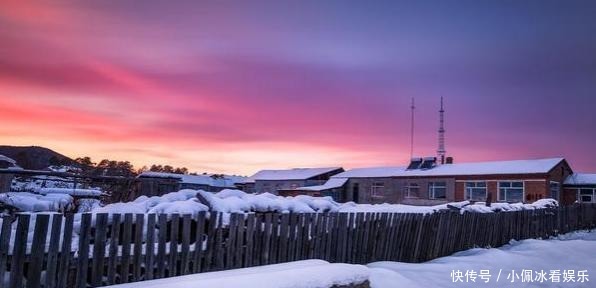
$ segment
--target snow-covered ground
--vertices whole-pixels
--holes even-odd
[[[596,273],[596,230],[571,233],[547,240],[533,240],[514,241],[510,244],[497,249],[472,249],[424,263],[414,264],[391,262],[377,262],[366,265],[330,264],[321,260],[310,260],[257,267],[191,275],[112,286],[120,288],[161,288],[177,286],[184,287],[265,287],[326,288],[369,280],[372,288],[417,287],[594,287],[595,280],[590,282],[591,274]]]
[[[181,287],[211,288],[244,287],[273,288],[329,288],[341,285],[359,284],[365,282],[369,276],[369,270],[364,266],[338,263],[333,264],[320,260],[306,260],[293,262],[240,269],[182,276],[148,281],[109,286],[115,288],[158,288]]]
[[[513,241],[509,244],[500,248],[486,249],[477,248],[456,253],[451,256],[440,258],[424,263],[416,264],[393,262],[378,262],[367,265],[371,270],[371,283],[373,288],[407,287],[411,288],[420,287],[596,287],[596,230],[589,232],[573,232],[548,240],[537,240],[533,239],[518,241]],[[534,281],[529,283],[528,276]],[[470,279],[475,275],[475,282]],[[586,279],[580,275],[587,275]]]

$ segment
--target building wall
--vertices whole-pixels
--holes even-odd
[[[351,178],[346,184],[344,193],[344,198],[346,202],[351,201],[358,203],[398,203],[400,196],[398,192],[397,183],[396,179],[387,177],[388,178]],[[384,184],[384,190],[382,196],[373,196],[371,192],[373,183],[379,182]],[[356,194],[354,193],[355,189],[359,190]],[[357,198],[354,197],[357,193]]]
[[[386,177],[382,178],[351,178],[347,183],[344,196],[345,201],[354,201],[360,203],[400,203],[412,205],[436,205],[446,203],[454,200],[455,196],[455,182],[453,178],[405,178]],[[429,199],[429,182],[446,182],[446,199]],[[419,187],[419,192],[418,197],[406,197],[405,187],[410,183],[416,183]],[[373,195],[373,183],[384,183],[383,193],[379,195]],[[357,185],[359,191],[358,195],[359,199],[354,199],[354,190]]]
[[[401,203],[411,205],[436,205],[443,204],[449,202],[453,202],[455,199],[455,179],[452,177],[438,177],[428,178],[425,177],[421,178],[402,178],[398,179],[398,188],[400,192],[401,190],[402,199]],[[446,198],[442,199],[431,199],[429,193],[429,187],[431,182],[445,182],[446,186]],[[411,184],[409,183],[416,183],[420,188],[418,197],[407,197],[406,192],[406,186]]]
[[[315,186],[324,184],[328,180],[256,180],[254,184],[254,189],[255,193],[267,193],[278,194],[278,190],[289,190],[294,189],[300,187],[311,186]]]
[[[436,205],[451,202],[465,200],[465,183],[469,181],[482,181],[487,183],[487,195],[489,195],[492,202],[498,202],[499,182],[504,181],[523,181],[524,185],[524,203],[530,203],[537,200],[550,197],[550,179],[557,179],[562,182],[568,173],[566,172],[557,176],[548,174],[527,174],[505,175],[488,175],[468,176],[446,177],[434,177],[398,178],[394,177],[378,178],[353,178],[349,179],[344,192],[344,201],[356,201],[353,198],[353,191],[357,184],[359,188],[359,196],[358,203],[399,203],[413,205]],[[446,199],[429,199],[429,182],[446,182]],[[419,193],[418,197],[406,197],[406,186],[409,183],[417,183],[419,187]],[[383,195],[377,196],[372,196],[372,187],[374,182],[380,182],[384,184],[384,191]],[[555,173],[561,173],[561,170],[553,169],[559,171]]]
[[[11,189],[11,185],[13,177],[13,175],[11,174],[0,174],[0,192],[9,192]]]
[[[180,190],[180,185],[179,180],[175,179],[159,178],[137,178],[137,190],[135,194],[130,197],[134,199],[142,195],[144,195],[149,197],[154,196],[160,196],[170,192],[172,192]]]
[[[299,187],[306,186],[306,180],[255,180],[255,193],[268,193],[277,194],[277,190],[286,190],[293,189]]]
[[[564,186],[563,191],[561,202],[563,205],[567,205],[575,203],[578,199],[577,198],[577,188],[575,187],[565,187]]]
[[[549,194],[549,182],[547,179],[546,175],[532,174],[522,174],[518,175],[496,175],[474,176],[470,176],[466,177],[462,176],[457,177],[455,196],[455,201],[465,201],[465,182],[475,182],[479,181],[486,182],[487,188],[487,196],[490,196],[491,202],[499,202],[499,182],[504,181],[523,181],[524,189],[524,203],[530,203],[540,199],[547,198]]]

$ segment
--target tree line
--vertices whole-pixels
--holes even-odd
[[[82,173],[95,176],[114,176],[133,177],[147,171],[180,174],[187,174],[196,175],[196,173],[189,173],[189,170],[185,167],[175,167],[168,165],[158,165],[154,164],[150,166],[144,166],[138,169],[137,169],[128,161],[120,161],[105,159],[95,163],[89,156],[76,158],[75,161],[81,170]]]

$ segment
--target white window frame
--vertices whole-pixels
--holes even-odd
[[[447,182],[443,181],[433,181],[428,183],[428,193],[429,199],[446,199],[447,197]],[[443,188],[445,192],[444,194],[445,196],[441,198],[437,198],[436,195],[436,191],[434,191],[438,188]],[[440,185],[436,185],[438,184],[442,184],[442,186]]]
[[[526,194],[525,191],[525,182],[523,181],[518,180],[512,181],[513,180],[506,181],[508,180],[504,181],[500,181],[498,182],[497,201],[502,202],[510,202],[507,198],[507,193],[509,189],[514,190],[518,190],[521,188],[519,187],[511,187],[514,186],[508,187],[501,187],[502,183],[522,183],[522,188],[521,186],[522,192],[522,198],[520,202],[524,203]],[[501,189],[505,189],[505,199],[501,199]],[[550,190],[550,185],[549,188]]]
[[[596,188],[577,188],[577,201],[580,203],[596,203]],[[582,190],[592,190],[591,201],[582,201],[581,189]]]
[[[385,195],[385,183],[383,182],[378,181],[374,181],[371,186],[371,196],[374,197],[384,197]]]
[[[464,196],[465,200],[474,201],[478,202],[479,201],[485,201],[488,194],[488,185],[487,181],[466,181],[464,184]],[[472,196],[471,190],[474,189],[478,189],[480,188],[484,188],[484,196],[482,200],[478,200],[472,199],[471,194]],[[479,183],[484,183],[484,187],[477,187],[475,186]],[[472,183],[476,185],[473,187],[468,187],[468,183]],[[470,188],[470,191],[467,189]]]
[[[420,189],[420,185],[418,183],[414,182],[408,182],[404,187],[406,196],[404,197],[409,198],[419,198]],[[411,190],[414,188],[418,189],[418,193],[414,197],[411,192]]]

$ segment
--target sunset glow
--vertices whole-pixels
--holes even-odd
[[[162,164],[188,167],[191,171],[251,174],[259,169],[288,167],[404,165],[409,157],[410,98],[417,98],[415,154],[423,156],[436,154],[439,100],[442,95],[446,103],[447,152],[456,162],[565,156],[577,171],[596,171],[596,160],[593,156],[596,139],[596,4],[585,2],[581,5],[560,1],[512,2],[508,5],[491,5],[499,1],[471,1],[464,11],[442,3],[410,4],[393,1],[358,1],[348,7],[341,1],[261,1],[239,2],[216,1],[0,1],[0,144],[44,146],[71,157],[86,156],[130,161],[136,166]]]

